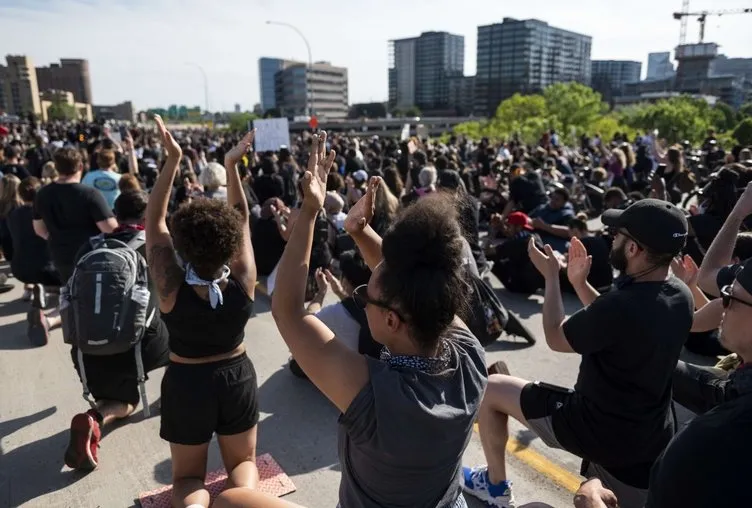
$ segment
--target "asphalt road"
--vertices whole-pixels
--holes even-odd
[[[54,331],[47,347],[31,349],[26,337],[25,313],[28,305],[20,301],[21,284],[10,278],[18,287],[0,298],[0,507],[18,506],[61,507],[135,507],[138,494],[170,483],[169,446],[159,438],[158,399],[162,370],[153,373],[147,385],[149,398],[156,411],[145,421],[139,411],[127,421],[108,430],[100,448],[100,467],[89,475],[70,471],[63,463],[63,454],[67,445],[70,417],[89,408],[81,397],[81,388],[60,331]],[[340,472],[336,449],[336,409],[308,382],[295,378],[285,366],[289,355],[269,311],[269,300],[259,293],[256,305],[258,315],[246,326],[246,344],[258,374],[260,389],[259,453],[271,453],[298,488],[285,498],[311,508],[336,506]],[[519,453],[510,459],[509,471],[519,506],[534,507],[552,506],[557,508],[571,506],[572,494],[565,486],[578,481],[579,460],[566,453],[549,449],[515,422],[511,428]],[[503,301],[539,338],[537,345],[529,346],[520,339],[503,338],[487,348],[487,362],[505,359],[513,375],[569,386],[575,382],[579,360],[578,356],[551,352],[543,339],[540,314],[541,296],[525,298],[499,291]],[[479,438],[475,433],[465,455],[466,465],[484,464]],[[209,472],[222,466],[215,442],[211,447]],[[565,300],[568,313],[578,309],[578,303],[572,298]]]

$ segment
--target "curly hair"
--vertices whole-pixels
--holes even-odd
[[[462,313],[467,296],[468,286],[465,281],[462,263],[462,247],[461,230],[457,220],[457,212],[453,200],[441,194],[433,194],[425,197],[406,209],[385,234],[382,242],[383,266],[379,281],[383,298],[392,304],[407,317],[411,337],[426,351],[435,346],[456,315]]]
[[[211,280],[223,265],[228,264],[236,255],[242,244],[244,222],[240,213],[223,201],[208,199],[197,199],[180,207],[171,217],[170,228],[176,250],[184,260],[192,265],[197,274],[204,279]]]

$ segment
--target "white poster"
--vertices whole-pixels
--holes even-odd
[[[408,123],[404,124],[401,133],[401,138],[400,136],[401,141],[403,141],[407,140],[410,136],[410,125],[411,124]]]
[[[418,138],[422,141],[429,138],[429,128],[422,124],[418,124],[416,127],[416,134]]]
[[[255,139],[255,148],[256,152],[274,151],[278,151],[282,145],[290,147],[289,127],[287,118],[275,118],[271,119],[258,119],[253,121],[253,125],[256,130]]]

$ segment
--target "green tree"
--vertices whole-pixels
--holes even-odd
[[[62,120],[60,121],[74,120],[78,120],[78,112],[74,106],[62,101],[54,101],[48,108],[47,113],[49,120]]]
[[[618,115],[612,113],[607,115],[601,116],[591,123],[587,132],[592,135],[598,133],[603,140],[611,140],[617,132],[622,134],[626,134],[627,139],[633,140],[637,132],[634,129],[627,126],[622,123]]]
[[[733,135],[740,145],[747,146],[752,146],[752,118],[746,118],[739,123],[734,130]]]
[[[721,132],[731,130],[737,125],[737,116],[734,110],[727,103],[719,102],[712,107],[712,121],[716,129]]]
[[[752,102],[747,102],[740,107],[738,111],[738,116],[740,120],[744,120],[743,119],[752,117]]]
[[[248,129],[249,123],[258,118],[258,116],[252,113],[247,112],[243,113],[233,113],[229,115],[229,127],[231,131],[240,132],[244,132]]]
[[[713,127],[713,115],[710,107],[706,101],[686,96],[681,96],[659,101],[654,104],[645,104],[637,105],[619,112],[620,119],[625,124],[634,129],[646,132],[658,129],[660,137],[666,138],[669,143],[675,143],[686,139],[695,144],[701,142],[706,135],[708,129]]]
[[[574,127],[577,134],[586,133],[594,121],[607,112],[608,106],[603,102],[600,94],[587,86],[576,82],[569,83],[557,83],[546,88],[543,93],[551,125],[561,130],[561,136],[569,136],[570,132]]]
[[[405,115],[408,117],[417,117],[421,116],[421,112],[419,108],[416,106],[412,106],[406,110]]]

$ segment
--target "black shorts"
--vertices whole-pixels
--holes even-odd
[[[160,438],[175,444],[194,445],[208,443],[215,432],[219,435],[229,435],[238,434],[249,430],[257,424],[259,419],[257,378],[253,364],[247,355],[244,354],[234,358],[205,364],[183,364],[170,362],[162,381],[161,398],[161,415]]]
[[[131,350],[117,355],[103,356],[84,355],[84,364],[87,380],[87,385],[91,394],[96,401],[118,401],[136,406],[140,399],[135,351]],[[145,372],[149,372],[169,364],[168,334],[165,324],[159,319],[155,319],[154,324],[147,332],[142,341],[142,360]],[[76,348],[71,348],[71,356],[76,372],[80,374]]]
[[[52,287],[61,287],[61,278],[59,274],[52,264],[50,264],[36,270],[32,269],[28,269],[25,267],[12,268],[14,277],[25,284],[39,284]]]

